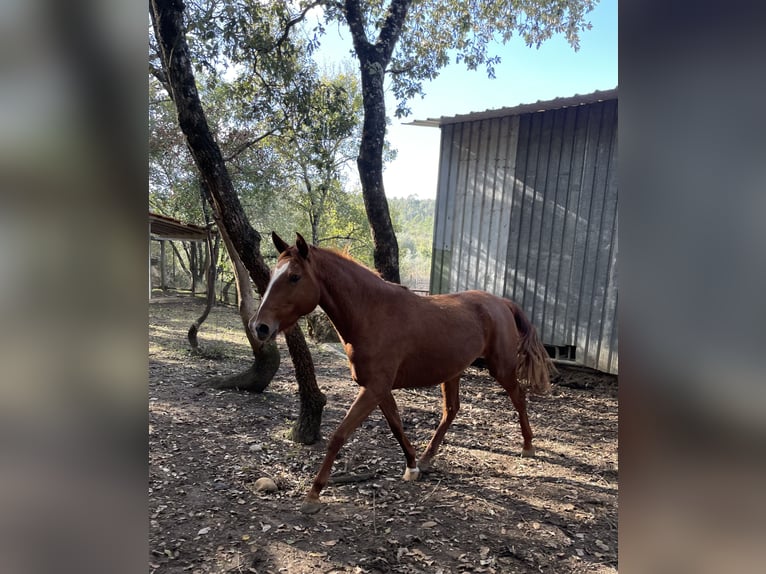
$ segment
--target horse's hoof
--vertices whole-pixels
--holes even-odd
[[[536,450],[534,446],[529,448],[528,449],[524,448],[521,453],[521,457],[526,458],[536,457]]]
[[[406,481],[413,481],[417,480],[420,474],[420,470],[417,467],[413,469],[409,468],[406,468],[405,472],[402,478]]]
[[[321,508],[322,504],[319,500],[306,499],[302,504],[300,509],[301,513],[306,514],[314,514],[318,512]]]
[[[418,463],[418,468],[421,474],[423,473],[427,473],[431,471],[431,462],[429,459],[428,461],[420,460]]]

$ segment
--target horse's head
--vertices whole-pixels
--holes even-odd
[[[311,265],[310,248],[302,236],[297,234],[296,244],[291,247],[272,231],[272,239],[276,248],[280,254],[277,264],[272,273],[270,281],[257,313],[250,321],[250,328],[260,341],[265,341],[275,337],[277,333],[292,327],[300,317],[309,313],[319,304],[320,288]]]

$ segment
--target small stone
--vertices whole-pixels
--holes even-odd
[[[249,450],[251,452],[259,452],[263,450],[263,445],[260,443],[257,443],[250,445]]]
[[[255,482],[254,487],[255,491],[262,492],[277,492],[278,488],[275,482],[271,478],[267,477],[261,477]]]

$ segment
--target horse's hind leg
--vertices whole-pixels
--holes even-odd
[[[437,453],[439,447],[448,429],[456,416],[460,406],[459,397],[459,388],[460,374],[458,376],[441,384],[443,400],[443,408],[441,420],[432,438],[418,464],[420,471],[425,471],[429,470],[433,456]]]
[[[404,452],[406,460],[406,468],[403,479],[409,481],[418,479],[419,471],[416,462],[415,450],[404,433],[398,409],[393,395],[389,392],[381,401],[379,406],[385,417],[394,436],[401,446]]]
[[[506,390],[510,397],[513,404],[519,415],[520,424],[523,440],[523,447],[521,457],[531,457],[535,455],[535,448],[532,443],[533,436],[529,422],[526,407],[526,394],[517,381],[514,380],[514,385],[510,390],[505,386]]]
[[[532,443],[533,436],[529,422],[526,406],[526,395],[519,383],[516,376],[516,367],[512,364],[512,368],[498,369],[496,364],[490,364],[490,373],[506,391],[519,415],[519,419],[523,441],[522,457],[530,457],[535,455],[535,449]]]

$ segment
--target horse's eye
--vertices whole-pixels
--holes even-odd
[[[300,279],[301,278],[300,275],[296,274],[290,274],[289,277],[289,282],[294,284],[298,282]]]

